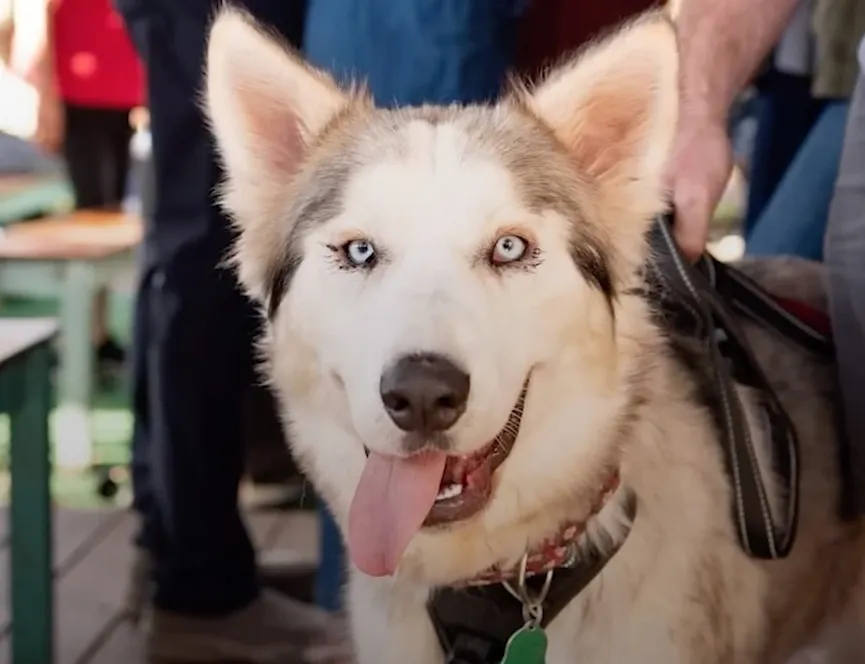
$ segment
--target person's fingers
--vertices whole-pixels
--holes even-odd
[[[63,140],[63,134],[64,128],[61,122],[53,120],[47,120],[39,123],[34,139],[37,144],[44,151],[52,154],[58,152]]]
[[[56,133],[53,133],[49,130],[44,130],[39,132],[38,132],[35,141],[42,151],[52,154],[56,153],[58,148],[59,142]]]
[[[692,261],[697,260],[703,252],[707,240],[712,211],[711,197],[707,188],[693,182],[681,181],[673,188],[674,222],[674,234],[681,251]]]
[[[675,218],[674,235],[681,250],[691,260],[699,259],[705,249],[711,222],[717,204],[726,186],[732,164],[732,153],[725,126],[696,121],[681,125],[669,162],[666,181]]]
[[[58,141],[57,133],[54,128],[48,128],[43,136],[42,141],[43,149],[50,153],[56,152]]]
[[[46,128],[43,122],[41,122],[37,125],[32,141],[43,151],[47,151],[47,147],[49,142]]]
[[[41,151],[46,152],[50,152],[50,142],[48,138],[44,129],[40,127],[36,132],[33,138],[33,142],[38,146]]]
[[[59,152],[63,144],[65,131],[65,124],[58,109],[58,114],[52,126],[51,140],[52,146],[52,152]]]

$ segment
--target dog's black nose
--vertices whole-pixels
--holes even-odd
[[[412,354],[400,358],[383,373],[380,382],[380,395],[386,410],[393,421],[400,429],[409,432],[439,432],[447,430],[458,420],[465,410],[470,388],[470,377],[449,359],[439,354]]]

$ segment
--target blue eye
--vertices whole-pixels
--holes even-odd
[[[520,237],[515,235],[505,235],[497,239],[494,245],[490,257],[490,262],[494,265],[504,265],[518,261],[525,257],[529,245],[527,241]]]
[[[346,243],[342,248],[342,252],[347,262],[356,267],[371,267],[375,264],[376,254],[375,247],[370,241],[363,239],[356,239]]]

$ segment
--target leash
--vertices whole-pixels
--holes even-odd
[[[835,355],[831,339],[792,314],[762,288],[740,272],[706,255],[694,267],[682,255],[673,238],[671,216],[658,218],[650,233],[651,258],[648,265],[650,279],[660,286],[661,313],[672,311],[679,324],[690,328],[691,336],[700,341],[709,364],[710,380],[703,387],[709,390],[709,401],[717,405],[712,411],[719,432],[727,470],[733,487],[733,515],[742,549],[751,557],[772,560],[784,558],[789,554],[796,537],[799,496],[799,450],[796,430],[773,390],[732,312],[737,311],[764,327],[776,330],[811,351],[825,357]],[[758,466],[756,453],[742,403],[735,390],[735,383],[753,388],[760,394],[759,407],[768,423],[775,467],[784,503],[778,523],[769,508],[766,487]],[[662,326],[669,327],[668,319]]]

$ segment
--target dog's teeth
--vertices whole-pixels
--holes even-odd
[[[460,484],[452,484],[441,489],[436,498],[437,501],[441,501],[450,499],[461,495],[463,488]]]

